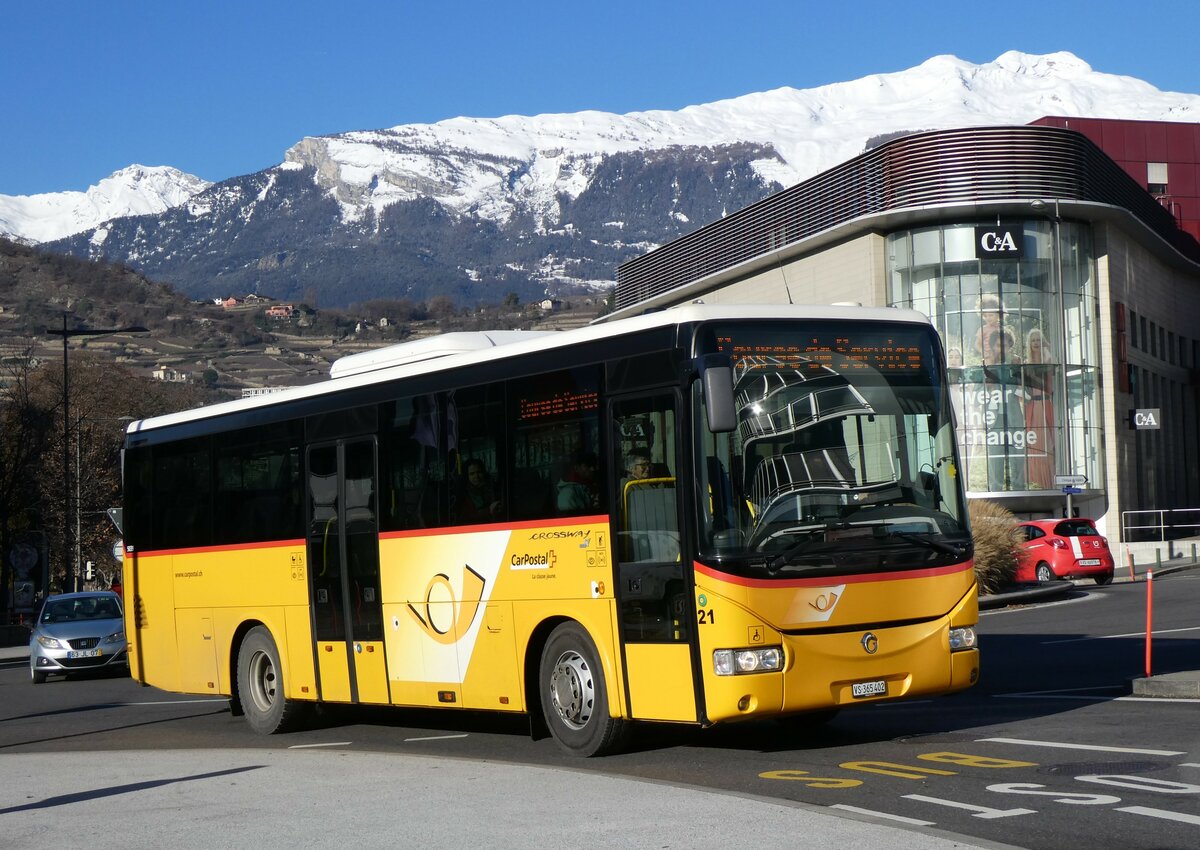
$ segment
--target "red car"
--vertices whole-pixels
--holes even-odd
[[[1017,526],[1024,538],[1015,577],[1016,582],[1045,582],[1057,579],[1092,578],[1099,585],[1106,585],[1112,582],[1114,571],[1114,559],[1106,538],[1099,533],[1093,521],[1085,518],[1068,519],[1044,519],[1022,522]]]

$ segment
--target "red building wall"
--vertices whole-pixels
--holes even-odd
[[[1148,162],[1166,163],[1168,167],[1167,193],[1155,196],[1174,214],[1181,229],[1200,240],[1200,124],[1048,116],[1035,120],[1032,124],[1072,129],[1083,133],[1145,188],[1148,183]]]

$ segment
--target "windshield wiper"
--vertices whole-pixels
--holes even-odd
[[[910,532],[900,531],[891,531],[891,535],[936,551],[960,558],[964,557],[966,553],[966,547],[962,544],[951,543]]]
[[[774,575],[792,558],[814,547],[819,544],[828,542],[825,536],[826,530],[849,527],[849,523],[837,522],[831,522],[821,528],[808,531],[803,538],[789,545],[784,549],[767,560],[765,565],[768,574]]]

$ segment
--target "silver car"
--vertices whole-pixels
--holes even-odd
[[[111,590],[54,595],[46,598],[31,634],[30,647],[30,668],[32,683],[41,685],[51,673],[68,673],[128,666],[127,645],[120,597]]]

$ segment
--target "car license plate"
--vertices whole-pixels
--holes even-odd
[[[89,650],[81,650],[69,651],[67,658],[73,659],[99,657],[102,652],[98,649],[93,649]]]
[[[1100,563],[1100,559],[1083,559],[1078,562],[1082,566],[1098,566]]]
[[[853,683],[851,687],[851,693],[854,698],[858,698],[881,695],[886,695],[887,691],[887,686],[886,681],[882,680],[869,681]]]

